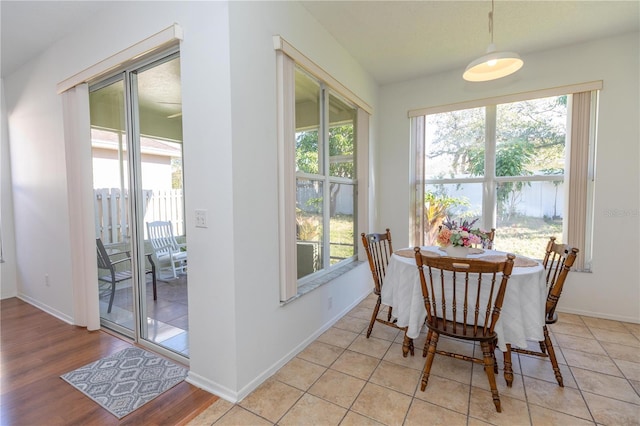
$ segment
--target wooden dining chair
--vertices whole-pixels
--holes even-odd
[[[491,228],[490,232],[488,233],[488,237],[487,239],[483,241],[483,248],[485,248],[491,250],[493,249],[493,244],[495,236],[495,228]]]
[[[382,305],[381,292],[390,258],[393,253],[391,234],[389,229],[387,228],[385,233],[379,233],[361,234],[362,242],[367,255],[374,283],[374,294],[378,297],[375,305],[367,332],[366,337],[369,338],[372,332],[375,323],[379,322],[388,326],[402,330],[405,334],[403,345],[403,356],[406,358],[409,352],[414,356],[414,349],[413,340],[406,336],[407,327],[399,327],[392,319],[392,306],[386,306],[387,310],[386,318],[378,318]]]
[[[493,401],[497,411],[501,413],[501,405],[495,375],[497,335],[494,330],[495,324],[499,319],[507,284],[512,271],[515,255],[508,254],[505,261],[499,262],[446,257],[433,257],[422,254],[417,246],[414,250],[427,317],[426,322],[428,332],[423,353],[426,358],[421,385],[422,392],[426,389],[435,354],[443,355],[484,365],[484,369],[490,385]],[[469,342],[478,342],[482,348],[483,358],[478,358],[464,354],[437,349],[440,335]]]
[[[512,384],[513,378],[511,356],[511,352],[515,352],[525,354],[549,358],[557,381],[560,387],[563,387],[563,379],[558,364],[553,346],[548,331],[547,325],[556,323],[558,319],[556,308],[563,289],[564,284],[568,274],[574,263],[579,250],[566,244],[559,244],[555,242],[556,237],[550,237],[542,263],[545,270],[545,275],[548,292],[545,310],[545,324],[543,327],[544,340],[539,342],[540,351],[518,348],[512,348],[510,344],[507,344],[507,350],[504,355],[505,379],[509,388]]]
[[[487,238],[483,240],[481,244],[476,245],[473,247],[480,248],[491,250],[493,249],[493,245],[495,234],[495,228],[491,228],[490,232],[486,232]]]

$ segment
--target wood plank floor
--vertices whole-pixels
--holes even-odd
[[[0,301],[1,324],[0,345],[0,425],[116,425],[184,425],[219,398],[184,381],[120,420],[60,378],[60,375],[128,347],[131,343],[105,332],[99,331],[90,332],[83,328],[70,325],[16,298],[11,298]]]

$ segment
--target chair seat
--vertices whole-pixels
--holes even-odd
[[[132,278],[132,274],[131,271],[118,271],[120,272],[115,272],[115,281],[118,282],[124,281]],[[111,275],[103,275],[98,277],[99,280],[111,283],[112,279]],[[153,269],[145,269],[145,274],[149,274],[153,273]]]
[[[474,324],[466,324],[459,322],[447,321],[445,326],[442,325],[442,320],[439,320],[438,326],[434,326],[428,322],[426,324],[429,329],[434,331],[439,334],[463,340],[477,341],[480,342],[484,341],[491,342],[498,338],[496,332],[490,332],[483,336],[479,334],[474,334]]]
[[[133,277],[131,269],[119,270],[116,268],[131,267],[131,261],[130,252],[126,251],[121,253],[115,253],[119,255],[123,254],[127,256],[117,260],[112,260],[107,252],[101,239],[97,237],[96,241],[97,255],[97,264],[98,270],[103,270],[111,272],[107,275],[99,275],[97,280],[111,284],[109,303],[107,313],[111,313],[116,290],[116,284],[130,279]],[[152,274],[153,294],[154,300],[157,300],[157,291],[156,268],[153,260],[151,254],[146,254],[150,267],[145,269],[145,274]]]
[[[161,253],[157,254],[158,259],[161,260],[167,259],[171,257],[176,261],[181,260],[183,260],[187,259],[187,252],[185,251],[176,251],[178,252],[166,253]]]
[[[131,271],[122,271],[120,272],[115,272],[115,281],[118,282],[123,281],[129,279],[131,279],[132,276]],[[99,277],[99,280],[104,281],[111,283],[112,279],[111,275],[104,275]]]

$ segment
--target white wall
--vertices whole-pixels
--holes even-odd
[[[146,154],[141,154],[141,175],[143,178],[142,186],[144,190],[159,190],[163,191],[172,189],[172,171],[171,157],[162,155]],[[120,163],[117,150],[95,148],[92,150],[93,158],[93,188],[119,188],[121,184],[120,179]]]
[[[55,50],[51,49],[15,73],[5,78],[5,97],[8,119],[13,198],[15,221],[17,288],[20,297],[69,322],[73,316],[73,307],[71,295],[71,269],[68,210],[66,189],[67,181],[61,109],[61,99],[55,94],[56,72],[59,68]],[[49,286],[44,280],[47,275]]]
[[[338,318],[354,301],[370,290],[370,273],[365,266],[284,306],[279,306],[278,230],[276,110],[276,67],[272,36],[280,35],[371,105],[375,103],[376,87],[372,80],[352,58],[307,13],[305,9],[295,2],[231,2],[230,6],[233,139],[233,185],[235,270],[238,326],[236,336],[238,346],[239,382],[242,387],[266,369],[272,371],[284,354],[293,354],[301,348],[300,344],[310,339],[320,326]],[[328,300],[331,296],[333,302],[330,310]]]
[[[407,173],[409,162],[409,121],[407,111],[418,108],[450,104],[470,100],[598,80],[603,80],[600,102],[597,138],[593,273],[571,273],[558,308],[563,311],[640,323],[640,278],[639,270],[640,248],[638,242],[640,234],[640,134],[638,125],[640,94],[638,78],[640,74],[640,58],[639,33],[626,35],[523,56],[526,65],[521,71],[504,79],[485,83],[467,83],[461,77],[462,71],[444,73],[426,78],[382,87],[380,93],[378,116],[380,117],[379,156],[396,167],[377,168],[380,185],[378,194],[379,223],[400,230],[408,229],[410,187]],[[394,242],[399,248],[409,243],[408,233],[395,236]]]
[[[0,128],[1,132],[0,143],[0,233],[4,263],[0,263],[0,299],[15,297],[17,293],[16,268],[15,243],[14,232],[13,209],[11,180],[11,170],[9,146],[8,131],[8,123],[5,105],[4,78],[0,82]]]
[[[70,246],[70,224],[67,202],[67,176],[61,98],[55,93],[56,83],[177,22],[184,29],[181,56],[186,213],[189,253],[190,381],[232,401],[248,393],[370,291],[370,274],[365,264],[336,280],[282,307],[279,302],[276,125],[275,55],[271,36],[280,34],[371,105],[375,103],[376,87],[371,79],[299,4],[288,2],[113,2],[108,9],[5,79],[14,198],[18,294],[22,298],[66,320],[73,323]],[[207,209],[209,228],[194,228],[192,220],[195,209]],[[50,276],[50,287],[44,284],[45,273]],[[328,298],[333,297],[333,307],[329,309]]]

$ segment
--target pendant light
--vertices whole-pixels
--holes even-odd
[[[511,52],[497,51],[495,44],[493,42],[493,22],[494,0],[492,0],[492,8],[488,15],[489,17],[489,29],[491,41],[488,47],[485,55],[473,61],[467,66],[463,76],[464,80],[475,82],[488,81],[498,79],[514,73],[520,69],[523,65],[523,61],[517,53]]]

